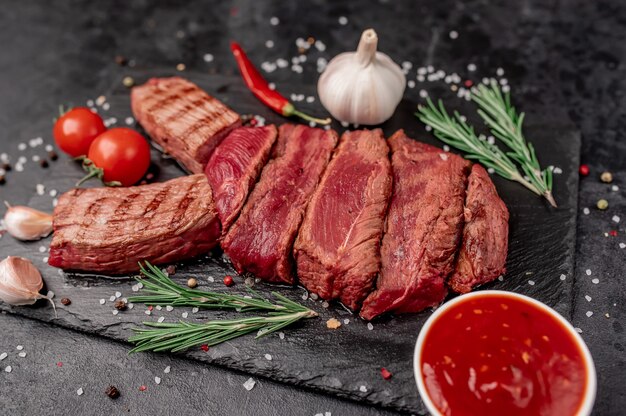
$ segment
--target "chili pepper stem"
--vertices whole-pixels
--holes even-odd
[[[304,120],[314,122],[322,125],[326,125],[331,123],[331,118],[322,119],[310,116],[297,110],[291,103],[289,103],[283,107],[283,115],[288,117],[292,116],[296,116],[301,118]]]

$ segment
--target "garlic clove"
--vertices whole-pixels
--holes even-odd
[[[15,306],[26,305],[32,305],[39,299],[47,299],[52,305],[56,314],[56,308],[53,301],[49,298],[39,293],[43,286],[43,280],[40,273],[30,260],[20,257],[10,256],[0,262],[0,300]]]
[[[391,117],[402,98],[406,85],[406,80],[402,69],[385,54],[377,51],[378,38],[374,29],[369,29],[363,32],[356,52],[346,52],[338,55],[330,61],[318,82],[318,93],[322,104],[335,118],[341,121],[355,124],[370,125],[380,124]]]
[[[47,236],[53,231],[53,219],[52,215],[24,206],[12,206],[5,202],[8,208],[4,218],[5,225],[7,232],[17,239],[27,241],[37,240]]]

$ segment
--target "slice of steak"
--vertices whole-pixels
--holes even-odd
[[[366,130],[343,133],[337,149],[308,205],[305,217],[294,246],[299,281],[310,291],[325,299],[340,299],[343,304],[354,310],[358,308],[363,300],[370,292],[380,267],[380,241],[382,236],[385,216],[392,188],[391,166],[389,160],[389,150],[381,129]]]
[[[416,312],[441,302],[447,294],[445,280],[453,270],[455,255],[459,246],[463,225],[463,206],[470,163],[458,156],[410,139],[400,130],[389,139],[392,155],[392,165],[394,184],[381,251],[381,272],[374,291],[365,300],[360,315],[369,320],[387,311],[406,312]]]
[[[505,272],[508,243],[508,223],[509,215],[507,207],[499,197],[495,187],[488,174],[480,164],[474,164],[469,178],[464,213],[465,222],[461,246],[455,270],[448,282],[449,288],[458,293],[467,293],[475,286],[492,281]]]
[[[179,77],[153,78],[144,84],[133,88],[131,94],[131,107],[136,120],[140,123],[153,140],[190,172],[201,173],[211,153],[224,137],[235,127],[239,126],[241,122],[238,114],[191,82]]]
[[[49,265],[64,269],[117,274],[138,271],[138,261],[148,261],[154,264],[173,262],[204,254],[216,246],[221,231],[219,221],[212,200],[210,187],[204,175],[199,174],[172,179],[166,182],[125,188],[110,188],[74,189],[67,192],[60,197],[53,215],[54,233],[49,255]]]
[[[277,128],[273,125],[261,127],[241,127],[232,131],[215,150],[209,160],[205,169],[205,173],[211,186],[216,207],[222,226],[222,232],[226,233],[239,214],[250,191],[255,184],[263,167],[268,161],[272,147],[277,137]]]
[[[336,132],[298,125],[282,125],[279,129],[278,141],[275,147],[275,156],[264,168],[259,181],[254,188],[239,217],[231,227],[222,243],[222,247],[239,273],[246,271],[254,273],[258,277],[268,281],[288,283],[292,283],[294,278],[292,253],[293,245],[307,205],[329,160],[338,138]]]

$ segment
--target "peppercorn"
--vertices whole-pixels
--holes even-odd
[[[10,171],[11,171],[12,167],[11,166],[7,161],[0,166],[0,168],[7,172]]]
[[[191,288],[195,288],[197,285],[197,280],[194,278],[189,278],[187,282],[187,286]]]
[[[120,393],[118,389],[114,386],[113,385],[109,385],[105,391],[105,394],[111,398],[112,399],[117,399],[119,396],[120,398]]]
[[[123,300],[119,300],[115,302],[114,306],[117,310],[122,311],[126,310],[127,308],[127,304]]]
[[[302,47],[299,47],[298,49],[298,53],[301,54],[302,54],[306,53],[306,49]]]
[[[166,267],[166,271],[168,275],[174,275],[176,272],[176,267],[174,265],[170,265]]]
[[[49,166],[48,161],[45,159],[41,159],[39,163],[42,168],[48,168]]]
[[[224,277],[223,282],[225,285],[229,287],[233,285],[234,284],[234,280],[233,280],[232,276],[228,275]]]
[[[605,183],[611,183],[613,180],[612,174],[610,172],[606,171],[602,173],[600,177],[601,181]]]
[[[134,84],[134,80],[132,77],[128,76],[127,76],[123,78],[122,82],[125,87],[129,88],[133,86]]]
[[[5,176],[4,175],[0,175],[0,185],[4,185],[6,182]]]
[[[608,207],[608,201],[604,199],[601,199],[597,201],[597,208],[601,210],[606,210]]]
[[[579,168],[579,173],[583,176],[588,176],[590,172],[589,166],[585,164],[581,164]]]
[[[115,63],[121,66],[123,66],[127,64],[128,62],[127,58],[121,55],[116,55],[115,58]]]
[[[61,303],[65,306],[69,306],[71,304],[71,300],[69,298],[65,297],[61,299]]]
[[[315,39],[311,36],[310,35],[307,39],[307,43],[310,45],[311,45],[315,43]]]
[[[179,71],[184,71],[186,69],[186,65],[184,63],[180,63],[176,65],[176,69]]]
[[[53,161],[56,161],[58,158],[58,156],[56,152],[54,151],[50,151],[48,154],[49,158]]]

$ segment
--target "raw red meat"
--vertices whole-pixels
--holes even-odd
[[[216,208],[221,221],[223,233],[228,230],[239,214],[250,191],[255,184],[263,167],[269,158],[270,152],[277,136],[277,128],[273,125],[262,127],[241,127],[232,131],[215,150],[209,160],[205,169],[205,173],[211,186]]]
[[[410,139],[400,130],[389,139],[392,155],[392,165],[394,184],[381,251],[381,273],[376,284],[376,290],[365,299],[360,315],[369,320],[387,311],[406,312],[416,312],[441,302],[447,293],[445,280],[452,271],[463,228],[463,206],[470,163],[458,156]]]
[[[133,88],[131,94],[131,105],[134,116],[152,138],[156,142],[191,173],[202,173],[204,166],[213,150],[229,132],[240,124],[239,115],[191,82],[179,77],[170,78],[152,78],[147,83]]]
[[[388,158],[389,150],[381,129],[371,131],[365,130],[344,133],[336,150],[309,204],[294,247],[299,281],[310,291],[325,299],[340,299],[342,303],[353,310],[358,308],[363,300],[369,293],[380,267],[380,244],[386,211],[392,188],[391,166]]]
[[[118,274],[137,271],[139,261],[149,261],[154,264],[173,262],[206,253],[216,246],[221,233],[219,220],[211,197],[211,189],[204,175],[200,174],[173,179],[166,182],[133,187],[78,189],[70,190],[61,196],[53,214],[54,235],[50,248],[49,265],[65,269]]]
[[[469,179],[464,214],[465,222],[461,246],[455,270],[448,282],[449,287],[456,292],[461,293],[469,292],[475,286],[492,281],[505,272],[508,243],[508,223],[509,215],[506,205],[499,197],[495,187],[488,174],[480,164],[474,164]]]
[[[238,272],[248,271],[265,280],[277,282],[293,283],[293,263],[292,254],[293,244],[302,220],[306,206],[322,175],[338,138],[336,132],[298,125],[284,125],[280,127],[275,156],[262,171],[261,177],[247,201],[239,217],[231,227],[222,243],[222,247],[229,257]]]

